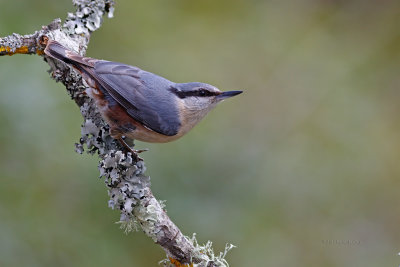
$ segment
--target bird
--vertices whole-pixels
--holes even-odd
[[[185,135],[197,124],[219,103],[228,98],[241,94],[244,91],[221,91],[217,88],[209,84],[197,82],[181,83],[176,83],[160,76],[136,67],[117,62],[96,59],[82,56],[57,42],[46,38],[44,53],[49,57],[63,62],[79,72],[88,86],[85,92],[94,102],[103,118],[110,128],[109,132],[111,137],[117,140],[130,152],[136,155],[141,151],[132,149],[127,143],[125,139],[154,143],[164,143],[174,141]]]

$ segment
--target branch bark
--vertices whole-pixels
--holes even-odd
[[[14,34],[0,39],[0,55],[29,54],[36,54],[44,57],[45,61],[50,65],[52,78],[64,84],[68,93],[79,107],[84,120],[81,129],[82,137],[75,146],[77,153],[83,153],[86,147],[87,152],[93,154],[97,153],[100,158],[99,168],[100,176],[104,177],[110,198],[108,206],[121,212],[120,221],[121,225],[127,233],[139,225],[145,233],[164,249],[169,259],[161,262],[166,266],[229,266],[224,258],[226,254],[233,246],[227,245],[225,251],[218,256],[214,255],[211,241],[204,246],[199,246],[194,236],[190,238],[184,236],[177,226],[170,220],[159,201],[153,195],[150,188],[150,178],[144,174],[146,169],[143,161],[137,161],[130,153],[124,154],[121,145],[110,136],[108,126],[103,120],[92,100],[83,93],[87,85],[82,81],[81,76],[67,66],[44,55],[43,50],[42,35],[55,40],[84,56],[92,32],[96,30],[101,26],[104,14],[112,17],[115,3],[111,0],[72,0],[77,9],[76,13],[69,13],[65,23],[61,26],[61,20],[57,19],[40,30],[30,35],[24,35]]]

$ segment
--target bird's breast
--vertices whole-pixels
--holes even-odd
[[[173,141],[182,136],[178,134],[173,136],[169,136],[163,135],[152,130],[136,120],[130,116],[122,106],[118,104],[114,105],[108,105],[105,101],[97,100],[96,103],[103,117],[109,125],[112,133],[112,137],[117,139],[122,136],[126,136],[128,138],[138,140],[145,142],[154,143],[164,143]]]

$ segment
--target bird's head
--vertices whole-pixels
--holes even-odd
[[[184,103],[185,107],[192,110],[203,111],[209,111],[217,105],[221,101],[228,98],[242,93],[242,91],[228,91],[222,92],[217,88],[211,85],[203,83],[195,82],[190,83],[185,83],[175,84],[175,86],[171,87],[171,92],[177,96]]]
[[[182,83],[176,84],[170,88],[171,92],[177,97],[179,102],[181,103],[180,108],[180,112],[185,118],[191,124],[195,125],[211,110],[220,102],[226,99],[239,94],[243,91],[226,91],[224,92],[213,86],[208,84],[196,82],[190,83]]]

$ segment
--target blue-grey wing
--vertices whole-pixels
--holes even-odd
[[[178,133],[180,126],[180,120],[177,107],[170,101],[177,101],[171,97],[166,87],[172,82],[163,78],[141,70],[135,67],[119,63],[106,61],[98,61],[92,70],[92,74],[99,83],[120,105],[126,109],[127,113],[137,121],[154,131],[167,136],[172,136]]]

